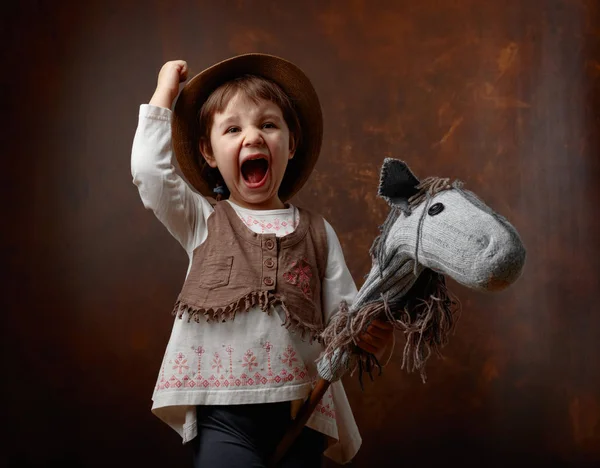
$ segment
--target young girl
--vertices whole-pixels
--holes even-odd
[[[288,61],[264,54],[246,54],[221,62],[195,76],[181,91],[173,114],[170,110],[183,81],[187,80],[187,64],[183,61],[166,62],[159,73],[156,91],[148,105],[142,105],[132,151],[132,175],[146,209],[150,209],[187,251],[190,260],[185,282],[174,307],[175,320],[154,391],[152,412],[179,433],[185,443],[192,441],[196,467],[263,467],[295,414],[310,392],[317,377],[315,362],[322,350],[318,335],[343,303],[352,303],[357,288],[346,266],[340,244],[332,227],[320,216],[285,202],[303,186],[318,159],[322,136],[321,108],[315,91],[304,73]],[[280,466],[309,467],[320,466],[322,453],[341,464],[352,460],[362,442],[341,382],[334,382]],[[359,346],[381,358],[392,337],[392,326],[375,321],[360,339]],[[173,148],[183,173],[194,190],[176,174],[172,164]]]

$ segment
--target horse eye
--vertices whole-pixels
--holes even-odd
[[[444,210],[444,205],[441,203],[436,203],[429,208],[428,213],[430,216],[434,216],[440,213]]]

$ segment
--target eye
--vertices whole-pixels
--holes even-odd
[[[226,133],[235,133],[239,131],[239,127],[229,127],[226,131]]]
[[[434,216],[442,212],[444,209],[445,208],[443,204],[441,203],[436,203],[429,208],[428,213],[430,216]]]
[[[262,128],[272,129],[277,127],[275,125],[271,122],[267,122],[263,124]]]

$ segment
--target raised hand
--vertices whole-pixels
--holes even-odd
[[[150,104],[166,108],[171,108],[172,104],[179,92],[179,85],[187,79],[188,75],[188,67],[186,62],[182,60],[175,60],[164,63],[158,75],[157,86],[150,102]]]

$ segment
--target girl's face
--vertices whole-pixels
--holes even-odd
[[[230,200],[239,206],[256,210],[279,209],[285,207],[278,196],[278,191],[284,175],[288,161],[294,156],[294,149],[290,143],[290,133],[279,106],[269,101],[261,100],[257,104],[238,91],[229,102],[223,113],[215,113],[210,135],[211,152],[201,144],[201,151],[210,167],[218,168],[230,193]]]

